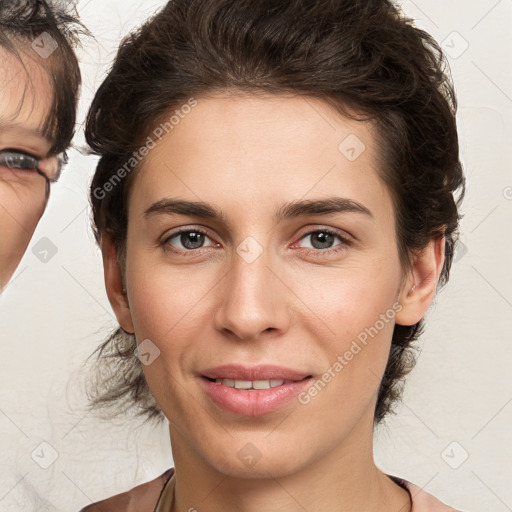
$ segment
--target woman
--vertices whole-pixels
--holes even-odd
[[[152,482],[87,507],[83,511],[325,511],[349,510],[422,512],[454,510],[413,484],[380,471],[373,460],[372,431],[400,397],[402,380],[412,366],[411,345],[421,331],[423,318],[439,286],[447,281],[458,231],[458,206],[464,191],[455,118],[456,100],[449,77],[442,72],[443,54],[433,39],[407,21],[390,1],[175,0],[123,42],[111,71],[98,91],[89,113],[86,134],[92,149],[101,157],[90,189],[96,233],[102,251],[107,292],[121,328],[99,348],[100,381],[93,405],[134,406],[150,418],[168,418],[174,466]]]
[[[73,48],[76,42],[76,20],[62,9],[55,6],[49,7],[45,1],[27,0],[5,0],[0,3],[0,229],[2,237],[0,248],[0,291],[7,285],[18,265],[27,247],[46,206],[50,192],[50,184],[58,179],[65,160],[64,151],[68,148],[74,132],[76,109],[81,78],[78,63]]]

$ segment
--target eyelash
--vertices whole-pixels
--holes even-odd
[[[344,249],[352,245],[352,241],[333,230],[328,228],[322,228],[320,229],[314,229],[303,234],[299,240],[302,240],[307,237],[317,233],[325,233],[337,237],[342,242],[332,248],[323,249],[304,248],[308,253],[317,256],[322,256],[328,254],[335,254]],[[183,250],[172,247],[169,243],[170,240],[184,233],[199,233],[211,238],[205,230],[198,228],[186,228],[172,233],[163,239],[160,245],[164,246],[165,249],[180,254],[194,253],[205,248]]]

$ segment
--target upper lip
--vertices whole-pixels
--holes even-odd
[[[237,364],[228,364],[207,369],[201,372],[202,376],[212,379],[225,379],[253,381],[258,380],[268,380],[275,379],[298,381],[310,376],[308,373],[293,369],[274,365],[265,365],[249,366]]]

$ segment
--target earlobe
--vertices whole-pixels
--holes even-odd
[[[407,278],[405,279],[400,292],[399,299],[402,308],[396,316],[396,323],[400,325],[413,325],[420,321],[425,315],[435,296],[440,275],[444,264],[445,254],[445,237],[432,239],[426,247],[416,255],[413,265]]]
[[[103,260],[105,284],[108,298],[120,325],[126,332],[134,334],[134,331],[130,309],[121,271],[117,257],[117,253],[114,241],[110,237],[103,235],[101,239],[101,248]]]

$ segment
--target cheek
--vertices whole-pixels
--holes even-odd
[[[339,279],[317,283],[316,292],[312,290],[309,295],[311,308],[322,318],[330,330],[322,340],[318,340],[318,331],[316,331],[317,346],[321,346],[324,356],[324,372],[321,376],[316,390],[304,397],[305,403],[327,388],[331,390],[324,394],[325,400],[344,408],[348,406],[367,405],[376,395],[388,359],[396,314],[403,308],[398,302],[398,285],[400,277],[400,268],[397,255],[395,265],[390,264],[392,256],[384,262],[358,268],[346,273],[340,272]],[[310,335],[315,339],[315,331],[312,327]]]
[[[23,229],[29,231],[34,229],[43,213],[46,205],[45,187],[45,183],[42,177],[36,176],[21,182],[15,179],[3,181],[0,177],[0,203],[3,209],[0,219],[2,226],[6,227],[13,223],[17,224],[19,230]]]
[[[317,273],[315,278],[296,275],[296,293],[303,298],[312,311],[320,317],[329,329],[330,334],[329,338],[335,347],[340,348],[336,343],[355,338],[367,329],[372,327],[380,319],[382,314],[388,313],[385,326],[379,321],[377,325],[379,331],[387,332],[386,328],[395,315],[393,306],[399,298],[400,267],[397,255],[391,253],[386,257],[370,257],[360,261]]]
[[[154,339],[154,343],[163,343],[167,340],[174,339],[178,334],[180,338],[187,336],[188,329],[196,325],[195,319],[200,312],[202,306],[201,301],[214,284],[212,280],[208,279],[208,273],[202,272],[200,280],[197,276],[198,270],[195,277],[177,267],[172,269],[169,265],[152,264],[136,257],[127,259],[127,277],[131,280],[130,307],[135,329],[138,335]]]
[[[192,273],[185,271],[181,268],[159,263],[148,263],[149,258],[133,256],[127,258],[127,278],[131,281],[129,298],[131,316],[138,343],[150,340],[156,347],[159,357],[152,365],[142,367],[154,395],[159,398],[162,406],[180,394],[180,386],[174,389],[174,393],[167,394],[166,389],[173,388],[177,381],[183,382],[191,374],[187,371],[192,365],[192,361],[202,353],[201,344],[208,337],[203,333],[207,322],[211,321],[211,301],[208,296],[215,291],[216,276],[195,269]],[[162,391],[167,396],[164,400],[161,395]]]
[[[1,266],[4,268],[17,262],[22,256],[27,246],[44,211],[46,204],[46,200],[43,193],[23,187],[19,190],[10,183],[0,183],[0,204],[3,206],[0,209],[0,231],[2,238],[0,253],[2,259]]]

